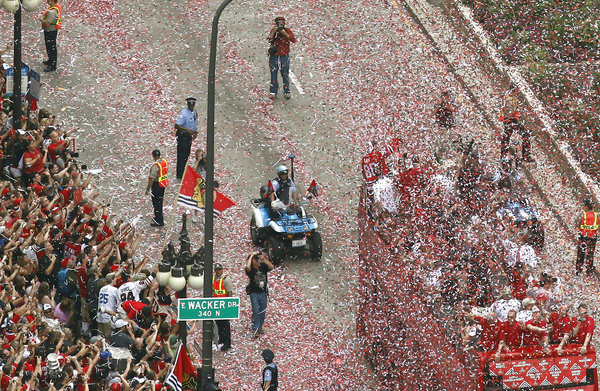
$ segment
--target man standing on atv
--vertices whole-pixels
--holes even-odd
[[[286,206],[290,204],[290,198],[293,198],[294,203],[298,204],[298,197],[295,185],[292,179],[289,178],[288,173],[288,169],[285,165],[281,165],[277,167],[277,175],[279,176],[271,181],[272,191],[270,197],[271,201],[278,199],[283,202]]]

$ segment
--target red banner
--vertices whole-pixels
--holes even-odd
[[[503,356],[503,360],[497,362],[492,359],[487,359],[488,355],[481,353],[482,365],[487,361],[490,376],[500,376],[505,389],[515,390],[533,387],[546,387],[582,383],[586,383],[593,379],[586,379],[587,369],[595,368],[596,352],[592,351],[584,355],[579,355],[577,351],[578,346],[565,346],[566,351],[576,355],[558,356],[555,351],[544,357],[532,358],[528,357],[542,354],[541,349],[536,347],[517,349]],[[589,390],[597,390],[592,386],[581,385],[572,390],[587,390],[590,386]]]

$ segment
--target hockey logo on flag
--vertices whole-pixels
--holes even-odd
[[[197,388],[197,373],[185,349],[181,343],[177,353],[175,364],[171,372],[167,377],[164,384],[167,384],[176,391],[191,390],[195,391]]]
[[[204,178],[195,171],[191,166],[187,166],[181,186],[178,198],[178,204],[190,209],[204,211],[205,207],[205,198],[206,184]],[[236,205],[233,201],[221,193],[215,190],[214,192],[213,209],[213,215],[216,217],[220,215],[223,211],[230,207]]]

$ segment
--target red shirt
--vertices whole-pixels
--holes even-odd
[[[77,256],[81,253],[81,245],[76,243],[68,242],[65,245],[65,255],[69,257],[69,259],[75,261],[77,260]]]
[[[526,295],[527,284],[520,271],[516,270],[512,270],[508,275],[508,280],[513,289],[513,296],[518,299],[521,300],[525,299]]]
[[[112,235],[112,230],[105,224],[102,229],[101,231],[97,236],[97,243],[99,243],[101,242]]]
[[[571,329],[572,331],[571,318],[567,315],[560,318],[558,312],[553,312],[549,317],[549,323],[552,327],[552,329],[549,336],[551,341],[558,341],[562,339],[565,333],[570,333]]]
[[[290,42],[296,43],[297,41],[291,29],[285,27],[285,30],[289,36],[289,39],[281,34],[276,33],[274,40],[269,40],[273,46],[277,46],[277,51],[275,55],[280,56],[285,56],[289,55],[290,47]]]
[[[43,155],[39,149],[37,149],[33,152],[26,151],[23,156],[23,160],[25,165],[25,159],[33,159],[37,158],[37,161],[30,167],[25,166],[23,171],[27,174],[38,173],[43,171],[44,167]]]
[[[379,177],[381,175],[385,175],[389,174],[389,170],[385,162],[385,158],[388,154],[384,155],[378,151],[373,151],[365,155],[362,159],[362,164],[363,176],[366,182],[369,183],[375,182]]]
[[[481,335],[479,343],[484,350],[488,351],[496,349],[499,341],[499,327],[500,323],[498,322],[492,325],[488,319],[481,317],[475,316],[474,318],[477,323],[481,326]]]
[[[146,304],[132,300],[129,300],[122,303],[122,308],[126,311],[129,318],[131,319],[135,319],[136,315],[142,311],[143,307],[144,307],[148,304]]]
[[[583,344],[585,341],[586,334],[593,334],[595,326],[595,323],[592,317],[588,315],[585,320],[581,323],[577,334],[572,337],[571,340],[574,343]],[[574,331],[579,322],[576,316],[572,320],[572,328]]]
[[[547,334],[547,332],[538,332],[526,329],[523,333],[523,345],[530,346],[534,346],[539,345]],[[537,322],[533,319],[529,319],[525,324],[525,326],[530,325],[542,328],[546,328],[547,324],[545,320],[541,320]]]
[[[63,151],[66,146],[66,140],[62,140],[57,143],[51,143],[48,147],[48,155],[53,163],[56,163],[57,158],[59,157],[59,153]],[[62,147],[60,148],[57,147]]]
[[[514,321],[512,325],[507,322],[501,322],[499,333],[499,339],[500,341],[504,340],[506,344],[509,348],[515,348],[520,346],[522,341],[522,335],[523,333],[521,327],[518,322]]]
[[[87,272],[85,267],[81,266],[80,266],[76,268],[76,269],[78,277],[78,283],[80,290],[80,294],[82,298],[87,298],[87,291],[88,287],[87,285],[88,281],[88,277]]]

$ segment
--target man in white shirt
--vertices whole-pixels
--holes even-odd
[[[116,315],[119,304],[119,291],[116,287],[116,277],[115,273],[110,273],[105,277],[106,285],[101,288],[99,292],[99,296],[97,318],[98,330],[100,334],[107,338],[111,335],[112,329],[112,317]]]

